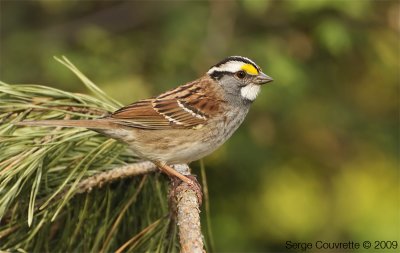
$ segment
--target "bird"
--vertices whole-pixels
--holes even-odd
[[[262,72],[261,68],[253,61],[248,58],[240,56],[229,56],[211,67],[204,75],[195,80],[151,98],[143,99],[128,105],[104,116],[94,119],[68,120],[51,120],[21,121],[15,125],[36,126],[77,127],[86,128],[126,143],[133,152],[141,158],[151,161],[162,171],[170,176],[174,176],[189,184],[194,185],[193,179],[180,173],[173,169],[173,164],[186,164],[200,159],[210,154],[228,140],[245,119],[251,105],[255,100],[260,91],[262,85],[274,81],[271,77]]]

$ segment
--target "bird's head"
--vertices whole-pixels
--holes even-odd
[[[239,97],[241,99],[246,103],[254,101],[259,93],[261,85],[273,81],[272,78],[262,72],[260,67],[253,61],[245,57],[239,56],[230,56],[210,68],[207,74],[213,79],[218,82],[229,96]]]

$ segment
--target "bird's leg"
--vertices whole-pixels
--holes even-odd
[[[159,168],[162,171],[171,177],[172,183],[172,188],[170,196],[171,198],[174,194],[176,189],[181,183],[175,179],[179,179],[185,183],[187,183],[190,187],[196,194],[197,198],[198,198],[199,206],[201,206],[202,202],[202,188],[195,175],[184,175],[165,163],[159,162],[154,162]]]
[[[180,173],[173,168],[166,164],[167,163],[158,162],[154,162],[158,167],[159,169],[165,173],[170,176],[174,176],[179,178],[180,179],[184,182],[190,185],[194,185],[194,182],[186,176]]]

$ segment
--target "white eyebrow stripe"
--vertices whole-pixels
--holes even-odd
[[[246,64],[246,63],[238,61],[229,61],[217,67],[213,67],[206,73],[210,74],[214,72],[214,71],[223,72],[227,72],[234,73],[240,70],[241,70],[242,66]]]
[[[178,100],[177,101],[178,105],[185,111],[189,113],[193,116],[200,119],[206,120],[207,118],[204,116],[196,113],[188,108]]]

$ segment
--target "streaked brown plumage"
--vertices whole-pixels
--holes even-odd
[[[47,126],[82,127],[91,129],[127,143],[138,156],[152,161],[168,173],[177,176],[190,184],[191,180],[171,169],[168,165],[187,163],[201,158],[211,153],[228,139],[243,121],[249,109],[251,104],[258,94],[260,85],[272,81],[254,62],[244,57],[234,56],[226,59],[215,65],[201,78],[161,94],[154,98],[141,100],[124,107],[105,117],[92,120],[59,120],[37,121],[26,121],[18,123],[18,125]]]

